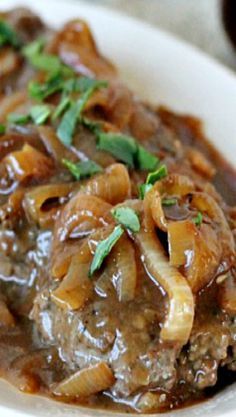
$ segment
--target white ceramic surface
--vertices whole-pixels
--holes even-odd
[[[57,27],[70,18],[81,17],[86,19],[92,28],[101,50],[116,63],[124,80],[144,98],[156,103],[163,103],[176,110],[195,114],[204,120],[207,133],[212,140],[231,162],[236,166],[236,78],[234,74],[218,64],[202,53],[165,33],[135,20],[106,10],[70,0],[0,0],[0,9],[9,8],[19,4],[29,6],[37,12],[50,24]],[[0,417],[7,417],[74,417],[111,416],[118,417],[118,414],[63,405],[40,397],[24,395],[19,393],[7,383],[0,381]],[[189,417],[234,417],[236,413],[236,386],[233,386],[203,404],[165,414],[166,417],[174,416]]]

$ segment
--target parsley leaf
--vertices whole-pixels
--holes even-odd
[[[46,122],[51,113],[50,107],[47,105],[43,105],[43,104],[41,105],[37,105],[32,107],[30,113],[30,115],[33,120],[35,124],[40,125]]]
[[[161,165],[156,171],[149,173],[147,177],[146,184],[150,184],[153,185],[159,180],[167,176],[168,174],[167,168],[166,165]]]
[[[127,229],[135,233],[139,232],[140,228],[140,224],[138,216],[136,212],[132,209],[128,207],[118,207],[115,209],[111,210],[111,212],[116,221]]]
[[[60,116],[61,116],[63,112],[67,110],[71,103],[71,99],[67,96],[62,96],[61,100],[57,106],[52,116],[52,120],[54,121],[55,120]]]
[[[193,218],[192,219],[193,223],[197,226],[201,226],[203,220],[203,216],[201,212],[198,212],[197,216]]]
[[[30,82],[28,88],[29,95],[34,99],[41,101],[42,101],[49,96],[63,89],[63,80],[60,74],[56,74],[52,76],[43,84],[42,84],[38,82]]]
[[[1,136],[3,134],[5,134],[6,130],[6,126],[4,124],[0,124],[0,132]]]
[[[31,56],[38,54],[41,52],[45,44],[45,40],[41,38],[39,38],[30,43],[25,46],[24,47],[22,50],[23,55],[30,60]]]
[[[143,200],[145,196],[145,195],[152,187],[152,185],[150,184],[141,184],[139,187],[139,198]]]
[[[2,20],[0,20],[0,47],[8,44],[16,48],[19,48],[22,44],[21,39],[20,41],[19,37],[16,32],[12,29],[8,23]]]
[[[140,199],[144,199],[145,195],[152,187],[155,183],[157,181],[167,176],[168,174],[167,168],[166,165],[161,165],[157,170],[148,174],[145,184],[141,184],[139,187],[139,195]]]
[[[22,114],[10,113],[7,118],[7,120],[9,123],[23,125],[29,122],[30,120],[30,116],[27,114]]]
[[[162,205],[168,207],[175,205],[177,203],[177,199],[175,198],[163,198],[162,201]]]
[[[118,160],[126,164],[131,168],[137,167],[135,168],[142,170],[152,170],[156,168],[159,162],[158,158],[145,149],[145,148],[138,144],[134,138],[120,133],[105,133],[97,130],[93,130],[97,137],[97,148],[104,151],[108,152],[112,155]],[[91,127],[88,125],[89,129]]]
[[[28,60],[32,66],[39,70],[45,71],[51,73],[56,74],[60,73],[60,74],[69,76],[74,74],[74,71],[69,67],[63,64],[59,57],[55,55],[43,52],[43,48],[45,43],[43,39],[39,39],[34,41],[23,48],[22,53]]]
[[[114,228],[114,229],[112,233],[105,239],[99,242],[96,249],[90,268],[89,273],[89,277],[91,277],[94,273],[96,271],[100,268],[104,260],[108,255],[111,251],[114,246],[120,238],[123,235],[124,231],[120,225],[119,225]]]
[[[76,92],[83,93],[92,88],[93,90],[96,89],[109,86],[108,85],[107,81],[98,80],[83,76],[79,78],[73,78],[65,81],[64,86],[64,91],[68,93]]]
[[[63,159],[62,162],[64,165],[70,172],[75,178],[77,180],[78,180],[89,177],[103,171],[102,167],[95,162],[91,160],[83,161],[76,163],[71,162],[67,159]]]
[[[87,103],[93,92],[102,86],[104,86],[103,82],[97,81],[92,80],[94,81],[91,87],[90,87],[82,93],[80,97],[76,102],[72,103],[70,107],[64,115],[59,125],[57,130],[57,134],[62,143],[66,146],[70,146],[72,142],[77,122],[79,121],[82,122],[82,113]]]
[[[134,157],[137,151],[137,146],[135,141],[132,137],[120,134],[114,133],[109,133],[99,132],[97,136],[97,148],[100,150],[107,151],[117,159],[125,163],[132,168],[134,167]]]
[[[137,154],[137,158],[136,156],[137,162],[137,167],[141,170],[153,171],[154,170],[157,168],[159,161],[159,160],[156,156],[152,154],[143,147],[140,145],[138,145]]]
[[[57,135],[62,143],[66,146],[70,146],[72,144],[72,140],[73,136],[76,126],[80,111],[80,105],[79,101],[71,103],[71,104],[69,108],[65,113],[57,129]]]

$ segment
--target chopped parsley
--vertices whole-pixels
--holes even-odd
[[[62,143],[66,146],[70,146],[72,144],[73,134],[74,134],[78,118],[80,114],[80,112],[81,106],[79,101],[75,102],[70,103],[70,105],[69,109],[65,112],[57,129],[57,135]]]
[[[53,75],[44,83],[43,84],[36,81],[30,82],[28,88],[28,90],[30,97],[39,101],[43,101],[45,99],[49,96],[63,89],[63,78],[59,75],[61,74],[56,74],[54,75]]]
[[[109,236],[105,239],[99,242],[96,248],[96,250],[90,267],[89,274],[89,278],[93,275],[95,271],[99,270],[104,260],[109,254],[114,246],[120,238],[123,235],[124,231],[121,225],[117,225]]]
[[[20,40],[18,35],[11,27],[8,23],[3,20],[0,20],[0,47],[2,46],[9,45],[13,46],[15,48],[19,48],[22,44],[21,40]]]
[[[196,217],[192,218],[193,223],[197,226],[201,226],[203,220],[203,216],[201,212],[198,212]]]
[[[153,185],[149,184],[144,183],[146,184],[141,184],[139,187],[139,198],[143,200],[145,196],[145,194],[153,187],[151,186]]]
[[[139,232],[140,228],[140,223],[139,218],[136,212],[132,209],[128,207],[118,207],[118,208],[111,210],[111,212],[116,221],[130,231],[135,233]]]
[[[57,119],[59,117],[67,110],[71,103],[71,99],[67,96],[62,96],[61,100],[57,106],[53,113],[52,118],[53,121]]]
[[[150,184],[153,185],[156,184],[154,183],[165,177],[169,174],[168,173],[166,165],[161,165],[156,171],[149,173],[147,177],[146,184]]]
[[[106,151],[112,155],[117,159],[122,162],[123,162],[133,169],[134,166],[134,156],[137,151],[137,146],[135,141],[132,137],[125,135],[114,133],[109,133],[99,132],[97,139],[97,148],[100,150]]]
[[[102,87],[104,87],[104,82],[92,80],[92,86],[87,78],[83,77],[85,87],[85,78],[87,81],[87,85],[90,85],[89,88],[83,92],[77,101],[71,103],[69,109],[65,112],[59,125],[57,130],[57,134],[62,143],[66,146],[70,146],[72,143],[73,137],[76,127],[78,121],[82,123],[82,113],[87,103],[93,92]]]
[[[32,107],[30,113],[30,115],[35,124],[38,125],[44,124],[50,115],[51,114],[51,110],[49,106],[45,104],[46,105],[42,104],[43,105],[37,105]]]
[[[139,195],[140,199],[144,199],[145,195],[152,187],[155,183],[168,175],[168,171],[166,165],[161,165],[156,171],[152,172],[151,171],[148,175],[145,183],[140,185],[139,188]]]
[[[71,162],[67,159],[63,159],[62,162],[64,165],[70,172],[75,178],[77,180],[78,180],[92,176],[103,171],[102,167],[95,162],[91,160],[84,161],[76,163]]]
[[[175,198],[163,198],[162,201],[162,205],[168,207],[175,205],[177,203],[177,199]]]
[[[64,90],[66,93],[70,93],[74,92],[83,93],[90,89],[96,89],[104,87],[104,88],[108,86],[108,85],[107,81],[93,79],[88,77],[82,76],[79,78],[72,78],[65,81],[63,86]]]
[[[137,154],[137,165],[140,170],[152,171],[156,169],[158,165],[159,161],[159,160],[156,156],[152,154],[143,147],[140,145],[138,145]]]
[[[24,114],[10,113],[7,118],[7,121],[12,124],[17,124],[22,125],[27,124],[30,120],[30,116],[28,114]]]
[[[55,55],[43,52],[44,44],[45,46],[45,41],[41,39],[37,39],[39,40],[34,41],[23,48],[22,53],[28,60],[32,66],[39,70],[47,72],[53,74],[59,74],[66,75],[70,76],[74,74],[74,71],[69,67],[62,63],[59,57]]]
[[[107,133],[95,131],[97,138],[97,149],[105,151],[112,155],[118,160],[126,164],[131,168],[137,167],[135,168],[142,170],[151,170],[156,168],[158,164],[158,158],[153,155],[135,141],[133,137],[119,133]]]
[[[6,130],[6,126],[4,124],[0,124],[0,132],[1,136],[3,134],[5,134]]]

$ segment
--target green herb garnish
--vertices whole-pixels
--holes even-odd
[[[152,154],[143,147],[140,145],[138,145],[137,154],[137,158],[136,156],[137,162],[137,167],[141,170],[153,171],[157,168],[159,161],[159,160],[156,156]]]
[[[54,74],[59,74],[66,75],[70,76],[74,74],[74,71],[69,67],[63,64],[59,57],[55,55],[50,54],[43,52],[43,48],[45,44],[45,41],[41,39],[35,41],[24,47],[22,51],[23,55],[27,58],[32,66],[39,70]]]
[[[93,275],[95,271],[99,270],[104,260],[108,255],[111,251],[114,246],[120,238],[123,235],[124,231],[120,225],[119,225],[114,228],[114,229],[112,233],[105,239],[99,242],[97,246],[89,272],[89,278]]]
[[[62,77],[58,74],[57,74],[50,77],[47,82],[41,84],[38,82],[30,82],[28,88],[29,95],[34,99],[41,101],[42,101],[49,96],[63,89],[63,81]]]
[[[137,213],[132,209],[128,207],[118,207],[118,208],[111,210],[111,212],[116,221],[130,231],[135,233],[139,232],[140,228],[140,222]]]
[[[0,124],[0,132],[1,136],[3,134],[5,134],[6,130],[6,126],[4,124]]]
[[[30,117],[27,113],[26,115],[20,114],[12,113],[8,115],[7,120],[9,123],[23,125],[29,122],[30,121]]]
[[[153,185],[156,184],[154,183],[165,177],[169,174],[168,173],[166,165],[161,165],[156,171],[149,173],[147,177],[146,184],[150,184]]]
[[[161,165],[157,170],[148,174],[145,184],[141,184],[139,187],[139,195],[140,199],[144,199],[145,195],[152,187],[158,180],[160,180],[168,175],[168,173],[166,165]]]
[[[99,132],[97,139],[97,148],[100,150],[107,151],[117,159],[123,162],[133,169],[134,166],[134,157],[137,151],[137,146],[135,141],[132,137],[120,134],[112,133],[107,133]]]
[[[43,49],[45,45],[45,40],[41,38],[38,39],[26,45],[22,50],[23,55],[30,60],[32,56],[33,56],[40,53]]]
[[[61,142],[66,146],[70,146],[72,143],[73,135],[75,130],[81,107],[79,101],[71,103],[69,109],[65,112],[59,125],[57,130],[57,134]]]
[[[83,93],[90,89],[96,89],[104,87],[107,87],[108,85],[107,81],[98,80],[87,77],[81,77],[79,78],[73,78],[65,81],[64,86],[64,91],[68,93],[78,92],[79,93]]]
[[[53,121],[57,119],[59,117],[67,110],[71,103],[71,99],[67,96],[63,96],[65,97],[62,97],[60,102],[53,113],[52,118]]]
[[[157,157],[153,155],[149,152],[143,147],[137,143],[133,137],[118,133],[106,133],[99,131],[94,130],[97,137],[97,148],[107,152],[114,156],[118,160],[126,164],[131,168],[137,167],[135,168],[142,170],[151,170],[156,168],[159,162]]]
[[[19,48],[22,44],[21,39],[20,41],[19,37],[16,32],[12,29],[8,23],[2,20],[0,20],[0,47],[6,45],[10,45],[14,47],[15,48]]]
[[[162,201],[162,205],[167,207],[175,205],[177,203],[177,199],[175,198],[163,198]]]
[[[72,142],[77,122],[79,121],[82,122],[82,113],[89,99],[95,90],[104,86],[104,82],[96,81],[93,80],[92,86],[83,92],[80,97],[76,102],[72,103],[70,107],[66,112],[63,117],[59,125],[57,130],[57,134],[62,143],[66,146],[70,146]]]
[[[141,184],[139,187],[139,198],[143,200],[145,196],[145,195],[152,187],[152,185],[150,184]]]
[[[198,212],[197,216],[193,218],[192,219],[193,223],[197,226],[201,226],[203,220],[203,216],[201,212]]]
[[[86,127],[98,137],[98,136],[101,132],[101,123],[97,122],[93,120],[88,119],[84,117],[82,117],[81,121],[84,126]]]
[[[76,163],[71,162],[67,159],[63,159],[62,162],[64,165],[70,172],[75,178],[77,180],[78,180],[92,176],[103,171],[102,167],[95,162],[91,160],[84,161]]]
[[[44,124],[50,115],[51,114],[51,110],[49,106],[47,105],[41,104],[43,105],[37,105],[32,107],[30,113],[30,115],[33,120],[35,124],[39,125]]]

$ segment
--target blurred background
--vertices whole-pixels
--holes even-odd
[[[231,38],[236,40],[236,0],[83,0],[89,3],[105,6],[122,12],[141,19],[175,34],[200,48],[230,68],[236,71],[236,53],[226,33],[226,29],[230,32]],[[224,11],[224,16],[225,28],[223,24],[223,17],[222,8]]]

